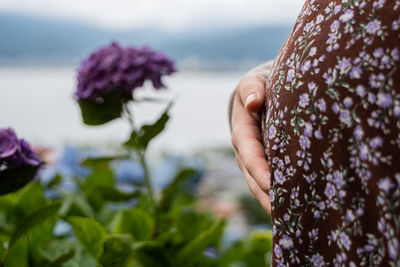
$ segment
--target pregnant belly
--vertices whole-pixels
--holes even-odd
[[[266,86],[266,99],[262,122],[263,140],[271,174],[271,190],[272,216],[274,227],[274,247],[273,260],[289,263],[310,262],[313,256],[318,255],[327,262],[334,262],[337,255],[344,255],[358,266],[376,252],[380,255],[381,262],[390,263],[391,258],[371,246],[372,252],[368,254],[365,247],[381,238],[378,222],[383,220],[392,230],[392,235],[385,238],[387,252],[400,240],[400,227],[396,222],[400,217],[400,193],[394,191],[400,183],[400,163],[398,159],[400,152],[400,63],[399,48],[400,20],[396,22],[399,16],[400,4],[396,7],[394,1],[371,1],[366,4],[358,1],[349,1],[348,5],[340,1],[307,1],[291,33],[276,58]],[[387,215],[386,200],[394,207]]]

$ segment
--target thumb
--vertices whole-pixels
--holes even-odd
[[[253,75],[249,75],[241,81],[237,89],[237,93],[243,105],[248,112],[254,113],[260,111],[263,107],[265,99],[265,84],[266,80],[259,76]]]

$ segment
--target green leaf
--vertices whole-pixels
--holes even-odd
[[[52,179],[47,185],[47,188],[52,188],[58,185],[62,182],[63,178],[60,174],[56,174]]]
[[[162,192],[162,194],[159,209],[161,211],[165,211],[169,210],[177,194],[180,187],[183,182],[189,179],[196,173],[196,169],[191,169],[187,168],[189,169],[184,169],[180,171],[174,179]]]
[[[94,212],[92,208],[89,204],[86,198],[81,194],[77,195],[75,195],[75,197],[72,203],[72,206],[70,211],[74,212],[78,211],[76,212],[82,213],[83,216],[93,218],[94,216]]]
[[[2,259],[7,250],[7,245],[9,240],[9,236],[2,234],[0,234],[0,259]]]
[[[67,217],[66,220],[69,224],[70,223],[77,238],[80,242],[85,248],[94,258],[99,259],[103,251],[103,242],[107,237],[108,235],[105,229],[96,221],[92,219],[83,217]]]
[[[74,257],[75,255],[75,249],[70,249],[70,250],[63,254],[58,257],[47,265],[47,267],[57,267],[62,266],[62,264],[68,261]]]
[[[78,267],[82,266],[87,267],[99,267],[99,265],[98,260],[97,260],[84,249],[82,249],[79,254],[76,255],[71,261],[73,265],[73,267]]]
[[[82,193],[78,193],[80,194],[68,194],[64,196],[62,205],[60,209],[60,215],[63,216],[73,216],[88,217],[93,218],[94,216],[94,212],[92,208]]]
[[[246,262],[247,266],[269,266],[270,253],[272,246],[272,231],[256,231],[251,233],[250,237],[245,240],[244,252],[242,256],[241,261]]]
[[[251,239],[251,243],[252,251],[258,251],[264,253],[272,250],[272,240],[273,236],[271,230],[258,230],[260,231],[256,231],[252,232],[250,237]]]
[[[181,266],[191,261],[191,259],[197,258],[200,254],[201,255],[205,248],[218,238],[221,235],[225,225],[225,220],[218,220],[210,227],[204,231],[200,233],[197,237],[187,244],[178,255],[177,262],[176,266]]]
[[[17,207],[18,202],[19,200],[20,192],[0,196],[0,234],[6,234],[7,236],[11,235],[14,231],[15,226],[17,225],[19,221],[23,219],[24,217],[21,211]]]
[[[108,165],[111,161],[116,160],[121,160],[129,158],[129,155],[114,155],[116,156],[100,157],[86,158],[82,161],[82,165],[89,167],[94,168],[100,165]]]
[[[82,188],[85,193],[87,200],[91,206],[95,211],[100,211],[104,205],[104,201],[101,197],[100,193],[97,191],[97,187],[104,187],[113,188],[115,187],[114,176],[113,170],[110,167],[109,162],[114,158],[90,158],[92,159],[87,159],[83,162],[85,166],[91,167],[92,172],[85,180],[81,185]]]
[[[113,120],[117,118],[121,117],[122,109],[122,104],[120,98],[119,92],[116,91],[107,95],[103,96],[104,102],[102,103],[97,103],[89,101],[83,100],[77,100],[80,107],[83,121],[86,125],[95,126],[104,124]]]
[[[47,259],[47,264],[52,263],[63,258],[65,259],[72,249],[75,252],[73,257],[61,264],[61,266],[66,267],[76,267],[80,266],[89,267],[99,267],[98,263],[91,255],[87,253],[84,247],[80,244],[78,240],[70,238],[63,239],[54,239],[42,245],[40,249],[40,253]],[[44,264],[39,266],[45,266]]]
[[[40,166],[24,166],[17,168],[9,168],[0,172],[0,195],[8,194],[9,193],[14,192],[25,186],[28,183],[33,180]]]
[[[16,266],[21,267],[28,267],[29,265],[29,255],[28,244],[27,240],[24,238],[22,239],[18,239],[13,246],[9,248],[9,251],[4,263],[4,266],[8,266],[12,267]]]
[[[166,250],[162,243],[157,241],[145,241],[139,242],[134,244],[133,248],[133,252],[135,259],[139,261],[143,266],[160,267],[167,267],[172,266],[169,259],[166,254],[165,250]],[[181,265],[184,266],[186,265]]]
[[[102,158],[98,159],[94,158],[88,158],[83,161],[83,165],[90,167],[92,170],[91,174],[88,176],[83,185],[85,190],[93,189],[93,187],[99,186],[110,187],[114,187],[114,177],[113,172],[110,167],[109,162],[113,159],[108,159]]]
[[[133,132],[132,130],[129,140],[124,143],[124,145],[133,148],[138,149],[142,149],[143,147],[141,140],[141,138],[138,132],[134,130]]]
[[[26,233],[31,229],[36,226],[42,223],[48,218],[53,216],[58,213],[61,204],[59,203],[54,203],[52,204],[43,206],[25,219],[17,228],[10,241],[10,246],[12,246],[20,237]]]
[[[145,150],[152,139],[153,139],[161,133],[164,129],[169,119],[169,113],[168,115],[169,109],[170,109],[172,104],[169,104],[168,106],[156,122],[150,125],[143,125],[139,131],[133,131],[131,134],[130,139],[126,142],[125,143],[126,146],[131,147],[137,149],[141,149]]]
[[[245,258],[246,250],[244,246],[244,241],[240,240],[234,243],[228,250],[223,253],[219,259],[219,266],[235,266],[231,264],[233,263],[238,262],[243,262],[244,258]]]
[[[19,200],[21,194],[17,194],[20,193],[20,192],[16,193],[13,193],[5,195],[1,195],[0,198],[0,211],[6,213],[10,211],[11,210],[15,210],[16,205],[18,204]]]
[[[44,189],[41,185],[39,181],[32,183],[25,187],[22,191],[22,193],[18,203],[18,208],[20,208],[26,216],[33,213],[36,210],[43,205],[45,201],[44,196]]]
[[[246,218],[250,223],[252,225],[258,225],[265,224],[272,225],[271,218],[265,211],[259,203],[249,194],[244,194],[239,197],[239,201],[244,210],[246,214]]]
[[[104,243],[103,253],[100,260],[104,267],[122,267],[126,266],[132,251],[131,246],[132,241],[129,235],[111,235]]]
[[[54,215],[46,219],[46,220],[32,228],[26,235],[29,241],[29,245],[30,259],[31,264],[37,266],[41,266],[45,265],[48,261],[41,252],[41,246],[47,242],[48,242],[54,238],[53,231],[58,219],[59,219],[57,214]]]
[[[219,260],[219,266],[231,266],[232,263],[236,263],[241,262],[248,266],[270,266],[269,260],[272,247],[272,231],[268,230],[261,230],[252,232],[249,236],[236,242],[223,254]]]
[[[58,258],[65,254],[68,254],[69,251],[76,248],[78,244],[78,240],[66,239],[52,239],[47,242],[43,243],[40,247],[39,253],[43,255],[49,262],[53,262]]]
[[[118,224],[116,230],[117,233],[126,233],[131,235],[134,240],[148,240],[151,238],[154,228],[155,224],[154,220],[149,213],[144,210],[137,208],[132,209],[124,211],[121,216]]]
[[[192,240],[202,232],[212,225],[213,222],[210,216],[196,212],[192,207],[186,207],[181,210],[178,216],[177,229],[186,240]]]
[[[152,202],[151,202],[149,194],[142,192],[140,192],[140,197],[139,195],[138,202],[136,208],[139,208],[144,210],[149,211],[153,209]]]
[[[136,198],[140,197],[141,194],[140,191],[135,191],[131,193],[126,193],[113,188],[101,186],[97,186],[99,187],[96,187],[96,191],[100,194],[103,199],[107,201],[114,202],[127,201]]]

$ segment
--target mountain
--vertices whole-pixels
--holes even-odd
[[[193,27],[181,32],[171,32],[158,29],[146,28],[127,31],[115,31],[98,28],[82,23],[53,19],[49,19],[9,13],[0,13],[0,62],[17,62],[21,63],[28,62],[60,62],[75,63],[94,49],[115,40],[125,45],[141,46],[145,44],[162,51],[181,62],[196,62],[207,65],[226,65],[238,63],[245,61],[258,62],[273,58],[284,41],[290,30],[289,26],[271,25],[267,26],[211,28]]]

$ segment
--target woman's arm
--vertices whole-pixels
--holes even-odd
[[[272,68],[273,61],[269,61],[251,70],[241,79],[231,97],[229,107],[229,121],[232,134],[231,140],[235,151],[236,160],[245,177],[246,181],[253,196],[262,206],[269,214],[271,209],[269,194],[270,182],[268,164],[265,157],[260,126],[260,112],[264,106],[265,96],[265,86],[268,75]]]

